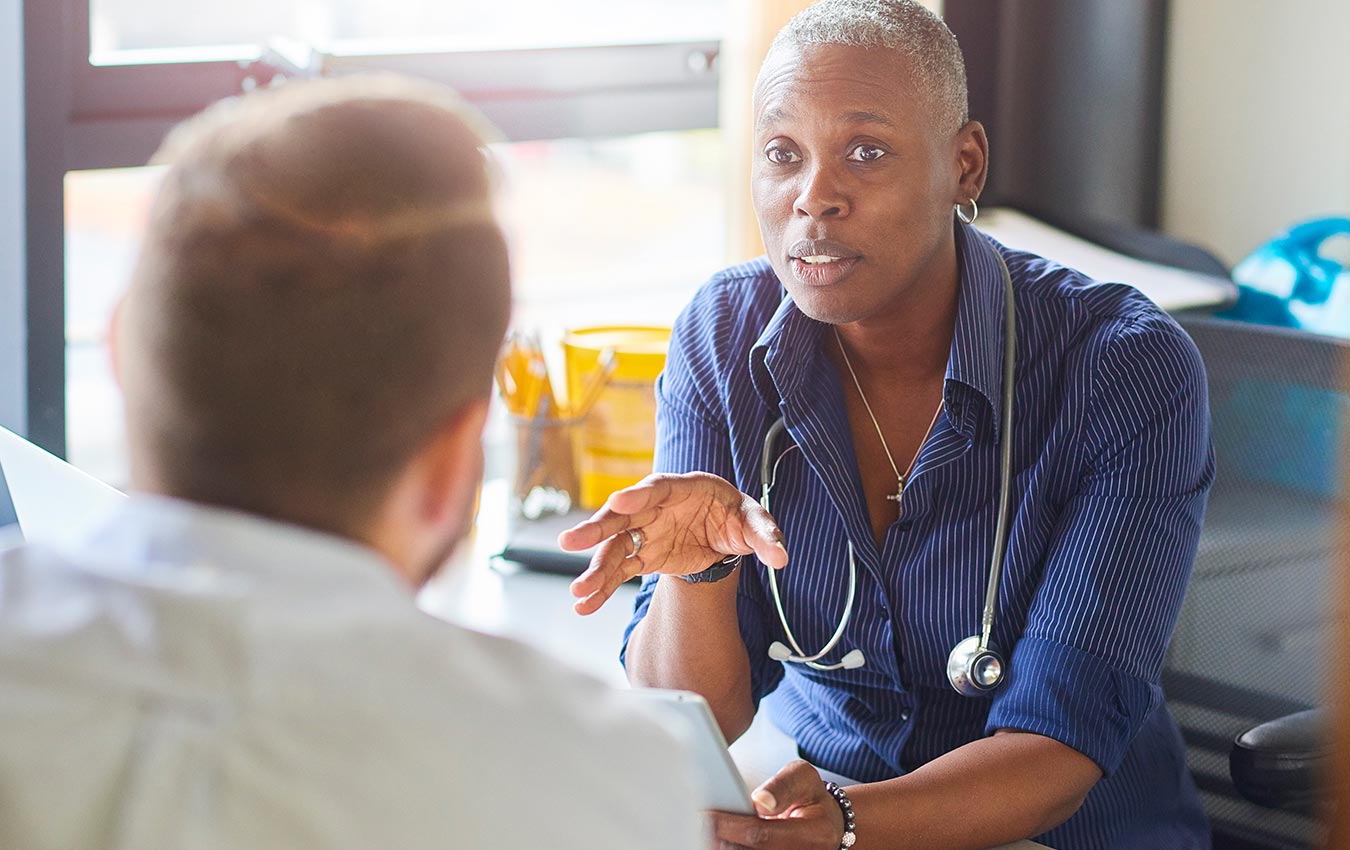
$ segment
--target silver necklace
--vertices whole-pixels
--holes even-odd
[[[906,470],[903,474],[899,471],[883,435],[882,431],[863,390],[836,328],[833,329],[835,340],[864,407],[875,429],[889,463],[897,479],[896,493],[885,496],[887,500],[897,502],[897,509],[901,504],[905,487],[917,461],[919,453],[930,435],[943,408],[941,399],[926,431],[920,440],[917,449]]]

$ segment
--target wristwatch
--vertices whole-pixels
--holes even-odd
[[[727,578],[738,568],[743,556],[739,555],[729,555],[703,571],[691,574],[682,575],[678,577],[689,583],[715,583]]]

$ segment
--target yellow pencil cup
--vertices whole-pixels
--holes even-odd
[[[588,395],[594,397],[578,432],[577,453],[581,506],[589,511],[600,508],[611,492],[631,485],[651,472],[655,441],[655,380],[664,367],[671,331],[668,327],[608,326],[573,329],[563,339],[568,397],[572,405],[582,404]],[[608,376],[599,384],[608,357],[613,359]]]

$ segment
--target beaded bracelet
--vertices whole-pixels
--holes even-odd
[[[840,850],[847,850],[853,846],[856,840],[855,829],[855,819],[851,801],[843,788],[834,782],[826,782],[825,787],[838,804],[844,817],[845,825],[845,831],[840,841]]]

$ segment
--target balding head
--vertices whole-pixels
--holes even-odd
[[[968,121],[968,94],[963,57],[955,36],[940,18],[914,0],[820,0],[793,17],[778,34],[769,50],[770,57],[779,50],[831,45],[886,49],[894,51],[905,57],[921,99],[933,110],[939,126],[955,131]]]
[[[510,306],[504,241],[492,214],[489,181],[477,122],[448,91],[392,77],[294,83],[217,105],[173,132],[155,160],[169,165],[118,325],[119,370],[125,393],[134,474],[140,487],[346,534],[370,519],[394,480],[427,439],[468,404],[484,399]]]

